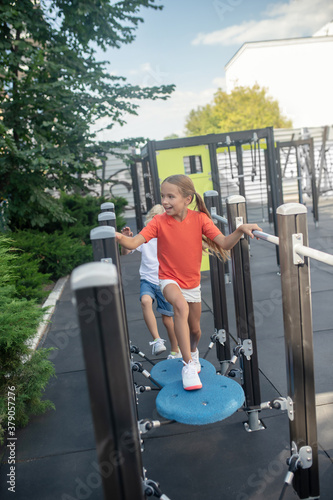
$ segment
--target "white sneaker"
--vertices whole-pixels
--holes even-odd
[[[182,376],[183,388],[186,390],[193,390],[200,389],[202,388],[202,384],[200,380],[199,376],[197,372],[197,368],[195,364],[191,359],[187,364],[183,360],[184,366],[182,369]]]
[[[166,341],[164,339],[158,338],[148,344],[152,345],[152,355],[158,355],[165,351],[166,349],[165,345],[164,344]]]
[[[196,351],[191,353],[192,360],[193,360],[197,368],[197,372],[200,373],[201,371],[201,364],[199,358],[199,352],[197,348]]]
[[[179,351],[175,354],[171,354],[171,351],[170,353],[167,357],[167,359],[178,359],[182,358],[182,355],[180,351]]]

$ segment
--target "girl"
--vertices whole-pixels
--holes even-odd
[[[171,347],[171,351],[168,358],[181,358],[181,353],[179,352],[178,345],[174,330],[173,315],[173,311],[172,307],[166,300],[162,294],[159,285],[159,275],[158,277],[159,264],[157,256],[157,239],[153,238],[147,243],[136,248],[141,254],[141,263],[139,271],[140,277],[140,300],[144,319],[148,329],[153,338],[152,343],[152,355],[158,355],[166,350],[165,340],[160,338],[156,318],[153,309],[153,303],[156,299],[157,305],[157,310],[161,315],[162,321],[167,331]],[[165,211],[162,205],[156,203],[147,214],[145,224],[146,225],[152,220],[155,215],[164,213]],[[121,230],[121,233],[127,236],[133,236],[131,229],[127,226]],[[122,247],[121,254],[124,256],[132,252]]]
[[[184,390],[200,389],[202,385],[198,374],[201,369],[197,347],[201,336],[200,324],[201,308],[200,271],[202,256],[202,239],[209,249],[221,256],[224,261],[227,257],[229,251],[239,241],[243,234],[253,237],[252,230],[261,230],[257,224],[243,224],[228,236],[224,236],[214,224],[202,198],[195,190],[193,182],[187,175],[171,175],[163,181],[161,187],[161,198],[165,213],[161,215],[156,215],[150,223],[137,235],[131,238],[116,232],[116,237],[121,245],[128,249],[134,249],[153,238],[157,238],[157,251],[159,263],[159,271],[160,287],[165,298],[173,307],[175,332],[183,359],[182,379]],[[197,210],[190,210],[188,207],[195,198]]]

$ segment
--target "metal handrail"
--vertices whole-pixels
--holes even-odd
[[[277,246],[279,246],[279,239],[277,236],[271,235],[261,231],[255,230],[251,232],[253,233],[253,235],[257,238],[262,239],[266,241],[276,245]]]
[[[301,244],[294,245],[294,250],[298,255],[302,256],[306,256],[329,265],[333,266],[333,255],[328,253],[317,250],[310,247],[305,246]],[[264,240],[277,246],[279,246],[279,237],[266,233],[262,231],[254,230],[252,233],[256,238]],[[223,217],[218,215],[212,211],[211,215],[213,219],[215,219],[225,224],[228,224],[228,220]]]
[[[294,246],[294,250],[297,254],[302,256],[306,256],[329,265],[333,266],[333,255],[305,246],[301,244],[298,244]]]
[[[294,252],[301,256],[306,256],[329,265],[333,266],[333,255],[325,252],[323,252],[301,244],[294,245]],[[279,238],[275,236],[265,233],[261,231],[255,230],[252,234],[257,238],[262,239],[278,246],[279,244]]]
[[[223,217],[218,215],[212,210],[211,211],[211,216],[212,218],[217,220],[225,224],[228,224],[228,220],[227,219]],[[212,209],[215,208],[216,207],[212,207]]]

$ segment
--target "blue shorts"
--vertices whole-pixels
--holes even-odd
[[[149,295],[152,299],[157,301],[157,312],[163,315],[168,316],[173,316],[173,308],[170,303],[166,301],[160,289],[159,285],[155,285],[149,281],[141,279],[140,282],[140,300],[143,295]]]

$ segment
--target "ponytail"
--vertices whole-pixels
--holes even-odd
[[[221,260],[225,261],[229,259],[230,255],[229,251],[226,250],[212,240],[206,237],[207,236],[202,236],[203,244],[203,252],[210,254],[214,254]],[[211,215],[206,206],[203,199],[199,193],[195,192],[194,194],[196,201],[196,209],[201,212],[205,213],[210,219],[212,219]]]
[[[203,199],[199,193],[195,192],[194,194],[196,201],[196,209],[201,212],[205,213],[210,219],[212,219],[211,215],[206,206]]]

